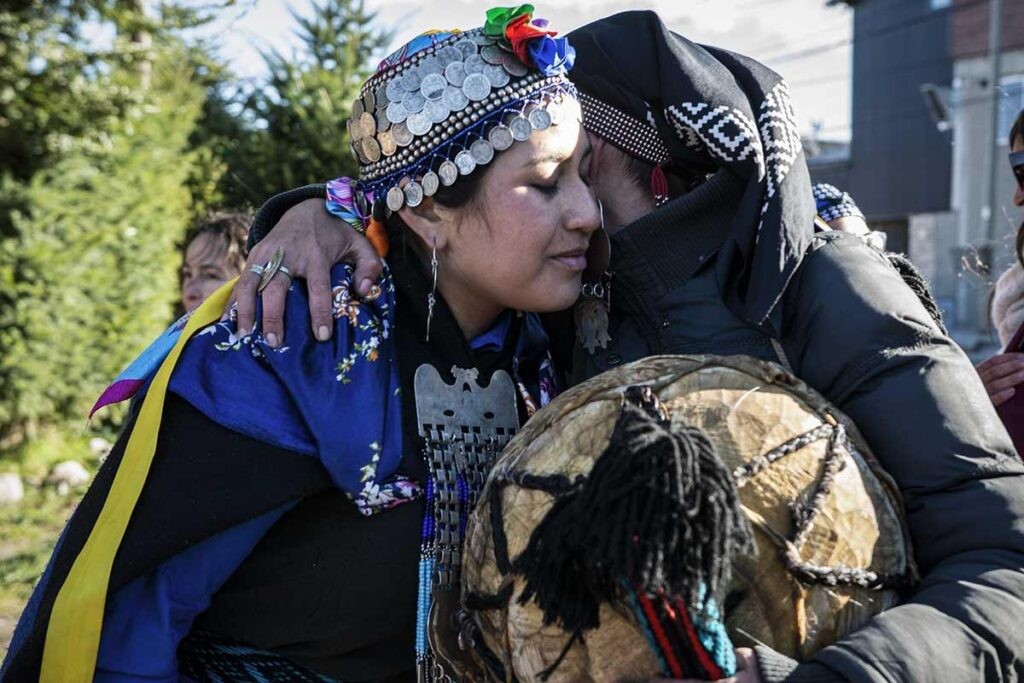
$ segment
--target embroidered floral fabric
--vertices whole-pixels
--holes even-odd
[[[269,346],[260,332],[239,336],[234,321],[222,321],[203,329],[189,342],[171,378],[170,388],[215,422],[259,440],[320,459],[336,485],[350,496],[363,514],[373,514],[419,496],[417,483],[394,476],[402,457],[400,385],[392,335],[395,300],[394,282],[387,270],[372,297],[359,300],[350,291],[351,268],[339,264],[332,271],[335,330],[330,342],[318,342],[312,335],[305,315],[292,315],[285,318],[284,344],[276,349]],[[288,292],[287,311],[308,310],[306,287],[293,283]]]

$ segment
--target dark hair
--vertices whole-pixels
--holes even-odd
[[[1008,143],[1011,148],[1015,140],[1019,139],[1024,143],[1024,108],[1019,113],[1011,127],[1008,138]]]
[[[183,242],[182,255],[182,266],[189,246],[195,239],[203,235],[211,235],[220,237],[226,250],[225,257],[229,265],[240,272],[244,267],[248,251],[247,244],[249,229],[249,215],[245,213],[236,211],[228,212],[221,212],[211,213],[194,223],[187,231]]]
[[[1011,149],[1015,141],[1019,140],[1024,144],[1024,108],[1018,114],[1010,130],[1008,138],[1008,143]],[[1016,238],[1016,253],[1019,262],[1024,266],[1024,223],[1022,223],[1018,230]]]
[[[668,182],[669,196],[673,198],[686,194],[707,179],[707,174],[694,171],[670,162],[662,166]],[[628,178],[637,186],[649,192],[651,187],[651,177],[655,167],[654,165],[623,151],[623,169]]]
[[[461,209],[474,207],[479,195],[482,181],[494,163],[479,167],[473,172],[466,176],[459,176],[454,184],[450,186],[440,185],[431,199],[437,204],[448,209]],[[411,242],[415,253],[422,254],[427,245],[419,243],[419,238],[411,231],[398,213],[394,212],[385,224],[388,239],[394,244],[400,244],[404,248],[408,248]],[[377,210],[383,210],[382,206]]]

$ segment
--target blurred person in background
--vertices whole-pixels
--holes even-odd
[[[869,227],[862,212],[849,194],[828,183],[815,183],[812,188],[813,195],[818,215],[831,229],[843,232],[847,232],[861,236],[870,244],[880,250],[884,251],[886,246],[886,236],[884,232],[873,230]]]
[[[1018,231],[1016,242],[1017,261],[997,280],[991,306],[992,321],[998,332],[1003,352],[980,363],[978,370],[989,396],[1012,437],[1019,453],[1024,445],[1024,401],[1018,394],[1019,385],[1024,381],[1024,326],[1024,255],[1024,224]],[[1024,109],[1018,115],[1009,133],[1010,152],[1009,159],[1017,184],[1013,200],[1016,207],[1024,207]]]
[[[863,238],[868,245],[883,253],[905,282],[914,292],[933,320],[943,333],[947,333],[940,308],[927,282],[916,267],[905,254],[886,250],[888,236],[882,231],[873,229],[867,224],[865,216],[849,194],[827,183],[817,183],[812,186],[812,191],[818,216],[831,230],[853,234]]]
[[[220,212],[210,214],[191,228],[185,237],[181,273],[181,314],[193,310],[209,296],[228,281],[240,275],[245,265],[249,227],[249,216],[241,212]]]

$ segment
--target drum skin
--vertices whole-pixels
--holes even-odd
[[[495,524],[500,523],[509,560],[517,558],[555,500],[550,493],[509,483],[512,474],[585,476],[606,447],[620,411],[624,391],[631,386],[650,386],[673,419],[704,429],[728,469],[734,472],[786,443],[797,445],[755,474],[748,471],[737,479],[741,504],[752,526],[756,551],[733,559],[732,579],[721,604],[729,634],[737,646],[763,644],[801,661],[896,603],[897,591],[891,586],[828,585],[829,578],[813,583],[786,566],[782,550],[786,549],[809,567],[835,569],[838,575],[851,568],[894,577],[913,577],[912,557],[898,493],[854,425],[812,389],[776,365],[745,357],[655,356],[621,367],[572,388],[535,415],[508,446],[494,467],[468,526],[462,571],[465,639],[503,664],[505,680],[533,681],[564,655],[547,681],[639,681],[664,674],[627,604],[602,604],[601,625],[567,647],[571,636],[555,625],[544,625],[541,610],[532,602],[520,604],[523,578],[501,571],[495,556]],[[802,541],[794,543],[798,515],[814,498],[831,450],[835,469],[828,492],[819,495]],[[837,425],[845,429],[846,439],[816,438],[803,445],[798,437]],[[479,608],[479,596],[509,595],[500,605]],[[499,676],[477,655],[480,670],[470,677]]]

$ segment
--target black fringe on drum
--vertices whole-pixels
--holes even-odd
[[[672,423],[649,387],[631,387],[625,391],[622,409],[606,449],[595,462],[589,476],[570,493],[557,498],[551,510],[534,531],[525,550],[515,561],[514,570],[526,579],[521,603],[536,600],[547,624],[556,623],[573,634],[599,627],[599,604],[617,598],[624,580],[639,593],[664,593],[681,598],[694,609],[700,609],[726,584],[732,556],[751,547],[750,529],[740,508],[735,484],[705,433],[698,428]]]

